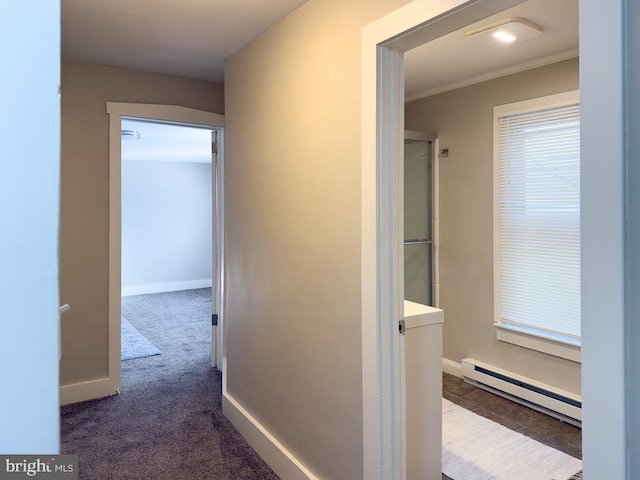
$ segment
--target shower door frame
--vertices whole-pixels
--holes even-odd
[[[431,144],[428,147],[430,151],[431,173],[430,183],[431,209],[431,239],[431,302],[433,307],[439,308],[440,304],[439,299],[439,206],[439,183],[440,157],[439,140],[437,134],[430,134],[418,131],[410,130],[404,130],[404,141],[408,140],[416,142],[426,142]]]

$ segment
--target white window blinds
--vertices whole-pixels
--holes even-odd
[[[576,99],[573,103],[551,107],[540,106],[511,114],[507,113],[505,107],[495,107],[496,143],[496,239],[495,279],[496,285],[496,324],[505,327],[518,328],[535,335],[579,343],[581,330],[580,295],[580,133],[579,104]]]

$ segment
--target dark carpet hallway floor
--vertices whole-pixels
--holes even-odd
[[[161,350],[161,355],[130,360],[122,362],[122,393],[118,396],[61,407],[61,453],[79,455],[79,478],[85,480],[130,479],[170,479],[174,480],[225,479],[269,480],[278,478],[233,427],[221,411],[221,374],[210,366],[210,288],[189,291],[127,297],[123,298],[123,314],[138,330]]]

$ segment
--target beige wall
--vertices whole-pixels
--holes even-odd
[[[493,326],[493,157],[492,134],[493,106],[566,91],[578,89],[578,60],[574,59],[444,93],[411,102],[406,105],[406,129],[438,133],[441,148],[449,148],[449,157],[440,160],[440,301],[445,313],[444,338],[444,357],[457,362],[466,357],[471,357],[576,393],[580,393],[580,369],[578,364],[498,341]]]
[[[108,155],[108,117],[106,110],[106,101],[180,105],[222,114],[224,110],[223,85],[200,81],[72,61],[62,61],[62,159],[61,202],[60,277],[60,301],[71,305],[71,310],[64,315],[62,335],[63,356],[60,367],[60,379],[62,386],[107,376],[108,372]]]
[[[320,478],[349,480],[362,478],[362,407],[360,237],[360,28],[407,2],[403,0],[312,0],[226,61],[226,204],[228,263],[227,383],[229,394],[269,429],[274,436]]]

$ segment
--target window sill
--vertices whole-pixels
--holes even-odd
[[[561,340],[550,337],[540,335],[519,327],[511,326],[499,323],[494,323],[496,330],[498,340],[569,360],[577,363],[581,363],[581,348],[579,343],[575,342]]]

